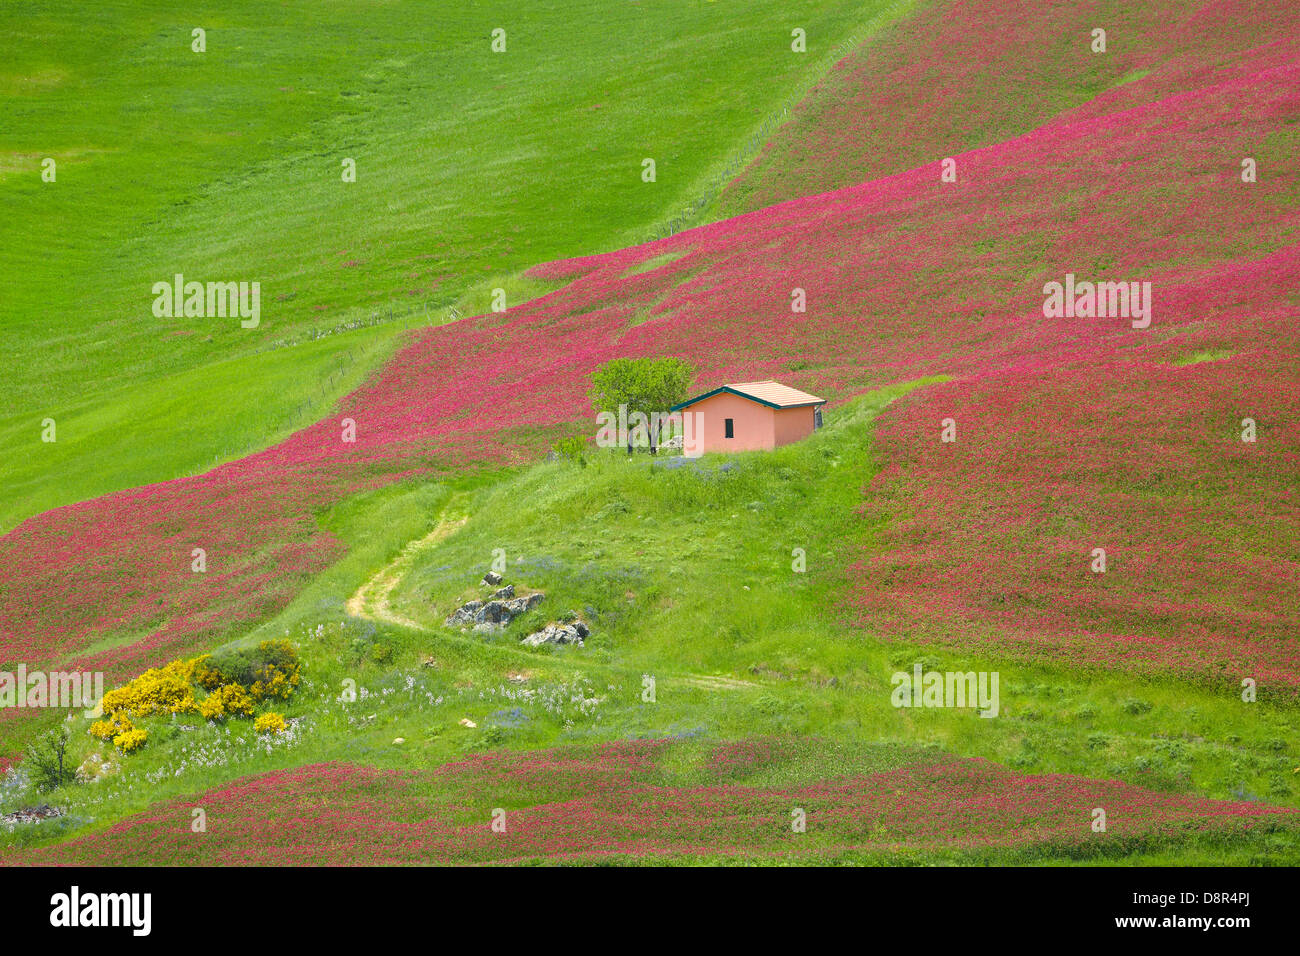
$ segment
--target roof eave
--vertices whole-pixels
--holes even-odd
[[[730,393],[762,405],[778,410],[823,405],[828,400],[818,399],[811,401],[784,405],[768,401],[725,385],[670,407],[670,411],[676,411],[681,410],[724,392]]]

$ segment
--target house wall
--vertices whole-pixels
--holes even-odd
[[[689,442],[683,452],[693,457],[707,452],[765,450],[775,447],[775,410],[771,408],[724,391],[691,406],[684,411],[699,413],[693,443]],[[725,418],[734,419],[734,439],[725,438]]]
[[[774,445],[778,447],[805,438],[815,430],[815,406],[802,407],[774,410]]]

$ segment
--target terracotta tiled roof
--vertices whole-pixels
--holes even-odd
[[[724,391],[743,396],[774,408],[785,408],[819,404],[824,404],[826,400],[771,380],[764,381],[726,384],[674,406],[674,410],[686,407]]]
[[[821,403],[825,400],[771,380],[744,383],[731,383],[727,387],[742,394],[779,407],[785,407]]]

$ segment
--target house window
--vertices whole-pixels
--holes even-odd
[[[725,437],[729,439],[734,438],[734,420],[731,418],[725,418]]]

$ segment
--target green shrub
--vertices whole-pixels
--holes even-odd
[[[556,442],[552,449],[556,455],[563,459],[576,462],[581,466],[586,466],[586,460],[583,453],[586,449],[586,439],[581,436],[573,436]]]
[[[194,670],[194,682],[210,692],[225,685],[237,684],[248,689],[259,683],[265,686],[273,685],[277,677],[295,684],[300,665],[296,650],[285,640],[263,642],[253,648],[238,648],[223,650],[199,659]]]
[[[24,766],[30,771],[34,785],[41,791],[53,790],[75,780],[75,768],[71,766],[72,758],[68,751],[70,736],[67,728],[63,727],[43,734],[31,743],[25,751]]]

